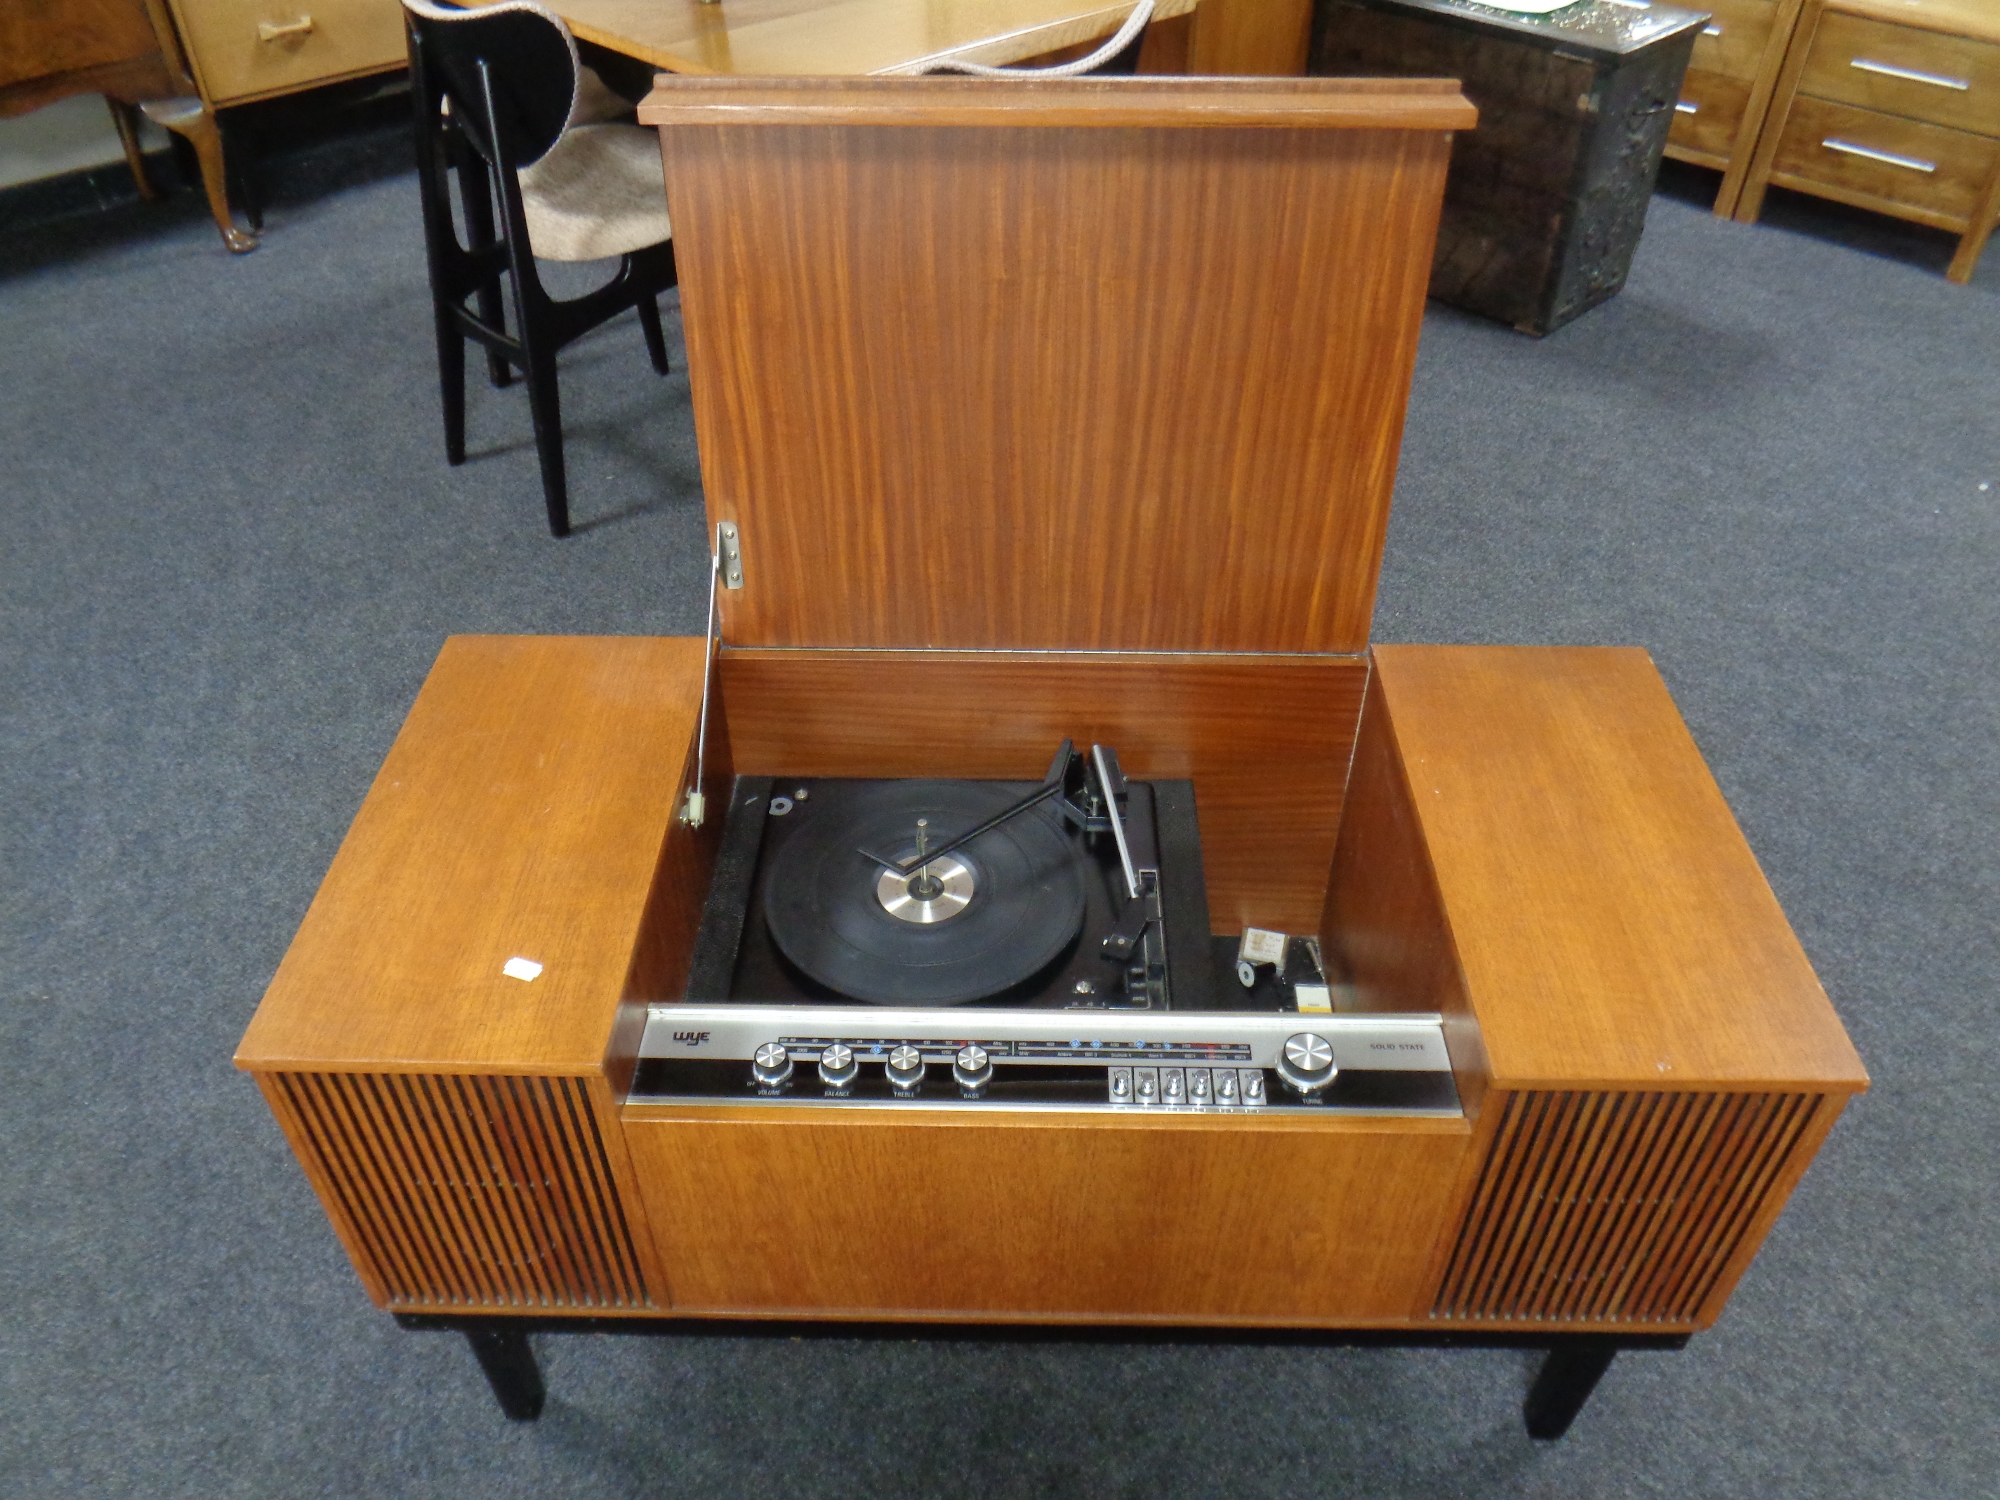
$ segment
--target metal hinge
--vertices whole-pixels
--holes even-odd
[[[729,589],[740,589],[743,585],[742,563],[739,532],[735,522],[725,521],[718,524],[717,532],[720,575],[723,586]]]

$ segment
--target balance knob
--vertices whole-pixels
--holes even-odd
[[[768,1042],[758,1047],[753,1056],[753,1077],[760,1091],[778,1092],[788,1084],[792,1076],[793,1066],[788,1050],[780,1044]]]
[[[835,1043],[822,1048],[817,1068],[821,1081],[829,1092],[844,1094],[852,1085],[858,1073],[858,1067],[851,1048],[845,1044]]]
[[[1330,1086],[1337,1075],[1331,1044],[1321,1034],[1301,1033],[1288,1037],[1281,1050],[1276,1068],[1282,1081],[1303,1099],[1310,1099]]]
[[[983,1095],[993,1076],[993,1067],[987,1052],[977,1045],[968,1045],[958,1051],[953,1062],[953,1075],[964,1097],[978,1098]]]
[[[914,1097],[919,1091],[926,1069],[920,1050],[912,1046],[903,1045],[892,1049],[888,1056],[885,1070],[889,1081],[896,1094],[901,1097]]]

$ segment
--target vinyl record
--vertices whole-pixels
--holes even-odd
[[[853,999],[888,1005],[952,1005],[987,998],[1033,977],[1060,956],[1081,931],[1085,904],[1073,843],[1045,807],[1035,807],[981,836],[952,856],[964,868],[954,885],[967,899],[930,908],[930,921],[892,915],[890,904],[912,910],[860,849],[897,859],[914,852],[916,819],[927,818],[934,847],[998,813],[1022,793],[1018,784],[911,780],[859,785],[836,806],[816,801],[789,815],[800,818],[773,853],[764,890],[765,919],[774,942],[789,961],[813,979]]]

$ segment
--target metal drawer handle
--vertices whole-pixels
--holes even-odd
[[[1935,163],[1916,158],[1904,156],[1829,138],[1822,141],[1822,146],[1831,150],[1923,173],[1933,173],[1936,169]]]
[[[277,25],[270,22],[259,22],[257,30],[260,41],[269,42],[290,36],[304,35],[314,30],[314,23],[311,15],[303,15],[298,21],[284,25]]]
[[[1675,112],[1693,115],[1698,113],[1699,107],[1697,103],[1681,100],[1675,104]]]
[[[1850,66],[1855,69],[1897,79],[1964,92],[1970,90],[1970,81],[1898,67],[1861,58],[1850,60]]]

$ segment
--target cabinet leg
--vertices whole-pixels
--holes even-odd
[[[539,1417],[545,1401],[545,1387],[525,1331],[517,1328],[490,1325],[465,1327],[464,1333],[504,1414],[512,1421],[532,1421]]]
[[[1968,282],[2000,216],[2000,170],[1996,170],[1973,214],[1970,226],[1961,239],[1947,272],[1948,280],[1962,284]]]
[[[104,97],[120,139],[125,159],[141,198],[149,202],[158,201],[161,195],[151,182],[145,169],[138,131],[138,112],[132,104],[106,95]]]
[[[1618,1345],[1614,1341],[1580,1338],[1551,1349],[1527,1397],[1524,1409],[1526,1427],[1531,1437],[1544,1440],[1559,1439],[1564,1435],[1616,1355]]]
[[[258,247],[256,237],[237,228],[232,219],[228,200],[223,145],[219,128],[212,112],[199,99],[183,98],[141,104],[144,113],[158,124],[187,140],[197,154],[208,202],[226,248],[233,253],[246,253]]]

